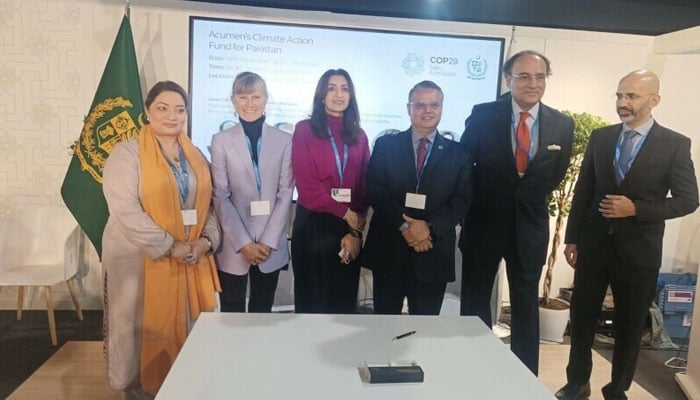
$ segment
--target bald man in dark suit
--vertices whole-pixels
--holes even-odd
[[[660,102],[658,77],[650,71],[638,70],[623,77],[618,85],[616,108],[622,123],[595,130],[590,138],[574,194],[573,202],[567,225],[565,255],[568,263],[575,269],[574,286],[571,307],[571,346],[566,385],[554,395],[559,399],[586,399],[591,393],[589,381],[592,368],[591,350],[594,336],[594,329],[608,285],[612,288],[614,300],[615,339],[611,381],[601,389],[606,400],[624,399],[633,379],[642,333],[654,295],[661,261],[665,220],[690,214],[698,207],[698,189],[690,149],[690,139],[658,124],[651,115],[652,109]]]

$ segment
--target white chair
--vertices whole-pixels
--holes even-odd
[[[46,207],[26,209],[13,220],[3,222],[0,226],[0,286],[18,286],[17,319],[21,321],[25,287],[43,287],[45,296],[52,345],[57,345],[56,329],[51,291],[51,286],[65,282],[76,309],[78,320],[84,320],[72,280],[78,270],[78,251],[79,229],[75,220],[66,207]]]

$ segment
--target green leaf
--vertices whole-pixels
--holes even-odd
[[[584,154],[591,132],[596,129],[606,126],[608,123],[600,117],[585,112],[581,113],[575,113],[565,110],[561,112],[573,118],[574,122],[574,138],[572,149],[571,160],[565,176],[562,181],[552,194],[548,197],[548,205],[549,215],[553,217],[560,213],[564,216],[568,215],[573,195],[573,190],[569,190],[570,186],[574,185],[579,173]]]

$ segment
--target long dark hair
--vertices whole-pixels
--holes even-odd
[[[329,137],[327,129],[327,115],[324,102],[328,89],[329,80],[333,76],[341,76],[346,79],[350,93],[349,103],[347,109],[343,111],[344,125],[341,134],[342,141],[349,145],[357,143],[360,129],[360,120],[359,111],[356,99],[354,85],[348,72],[342,69],[330,69],[323,74],[319,80],[314,94],[312,114],[310,119],[312,131],[315,137],[324,139]]]

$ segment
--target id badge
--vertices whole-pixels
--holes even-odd
[[[197,225],[197,210],[195,209],[189,209],[187,210],[181,210],[182,214],[183,224],[187,226]]]
[[[406,193],[405,207],[424,210],[427,196],[423,194],[412,193]]]
[[[253,201],[250,203],[251,207],[251,216],[262,216],[269,215],[270,213],[270,202],[268,201]]]
[[[350,203],[351,201],[351,189],[349,188],[332,188],[331,191],[331,195],[334,200],[340,203]]]

